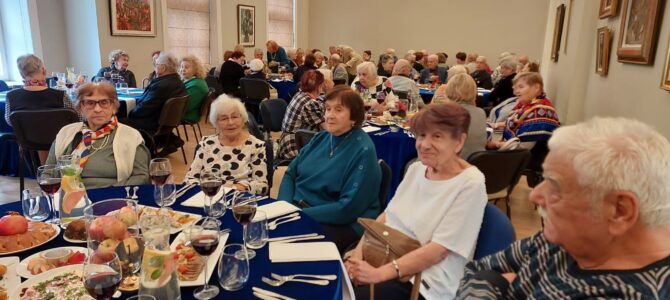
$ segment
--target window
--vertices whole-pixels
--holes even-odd
[[[277,42],[280,46],[287,47],[295,47],[294,15],[294,0],[267,0],[268,22],[268,38]]]
[[[2,24],[1,19],[0,21],[0,80],[7,80],[9,76],[6,71],[6,53],[5,45],[3,37]]]
[[[200,59],[203,64],[210,64],[210,37],[209,23],[210,21],[209,0],[167,0],[167,31],[166,38],[168,41],[167,45],[168,51],[172,52],[178,59],[187,55],[194,55]]]

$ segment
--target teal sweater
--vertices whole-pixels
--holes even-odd
[[[192,122],[198,122],[200,119],[200,109],[203,102],[208,92],[208,87],[206,81],[200,78],[194,77],[184,82],[189,98],[186,112],[183,119]]]
[[[369,136],[361,128],[356,128],[338,137],[333,135],[331,144],[331,133],[323,131],[314,136],[287,168],[281,184],[278,199],[285,200],[297,205],[302,200],[310,206],[302,211],[320,223],[340,225],[350,225],[359,235],[363,233],[363,228],[357,222],[357,217],[376,218],[379,212],[379,191],[381,180],[381,172],[377,160],[375,147]],[[333,148],[333,157],[328,156]]]

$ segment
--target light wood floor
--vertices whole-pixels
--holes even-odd
[[[517,238],[520,239],[535,234],[541,227],[540,219],[533,206],[527,199],[531,189],[527,186],[525,178],[522,178],[512,194],[511,200],[512,222],[516,232]],[[184,146],[188,164],[184,164],[181,150],[174,153],[169,156],[173,169],[172,173],[176,182],[181,182],[188,170],[188,167],[192,161],[197,143],[195,139],[191,128],[187,127],[189,134],[189,139]],[[12,177],[0,176],[0,204],[12,202],[20,200],[19,193],[19,179]],[[202,122],[200,125],[204,135],[209,135],[214,134],[214,129],[210,124]],[[35,180],[26,180],[26,186],[38,188]],[[498,206],[504,210],[504,201],[499,201]],[[183,127],[180,127],[180,132],[183,140]],[[278,186],[278,181],[273,185]]]

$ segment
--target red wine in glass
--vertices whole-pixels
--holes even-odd
[[[364,106],[365,110],[365,111],[369,111],[371,109],[371,105],[370,104],[366,102]]]
[[[213,197],[218,193],[220,188],[222,184],[222,182],[218,180],[214,181],[210,181],[202,182],[200,186],[204,194],[209,197]]]
[[[234,217],[239,224],[245,225],[249,223],[254,216],[256,211],[256,206],[254,205],[239,205],[233,207],[233,213]]]
[[[113,295],[116,291],[121,282],[121,277],[117,273],[109,272],[104,272],[102,273],[94,273],[90,275],[85,278],[84,285],[87,291],[90,295],[96,299],[112,299]]]
[[[74,84],[72,83],[67,83],[65,84],[68,89],[69,89],[73,88]]]
[[[56,193],[60,188],[61,184],[61,178],[47,178],[45,179],[41,179],[39,182],[40,188],[46,193],[50,195],[52,195]]]
[[[377,99],[376,99],[378,104],[383,104],[385,100],[385,98],[377,97]]]
[[[406,110],[398,110],[398,115],[399,117],[404,119],[405,117],[406,119],[407,113],[406,115]]]
[[[191,245],[195,251],[199,254],[204,256],[208,256],[212,254],[218,246],[219,240],[217,236],[209,235],[201,235],[190,241]]]
[[[158,185],[164,185],[170,175],[170,171],[154,171],[156,172],[152,172],[150,176],[153,184]]]
[[[390,115],[393,117],[394,117],[398,114],[398,110],[396,109],[391,109],[393,110],[389,110]]]

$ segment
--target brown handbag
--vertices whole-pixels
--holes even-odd
[[[380,267],[399,258],[408,253],[421,247],[421,243],[401,232],[375,220],[366,218],[358,218],[358,223],[364,227],[365,232],[362,238],[362,259],[374,267]],[[407,282],[410,278],[415,277],[410,299],[418,299],[421,277],[421,273],[415,274],[407,274],[397,280],[403,282]],[[370,299],[374,299],[374,285],[370,285]]]

